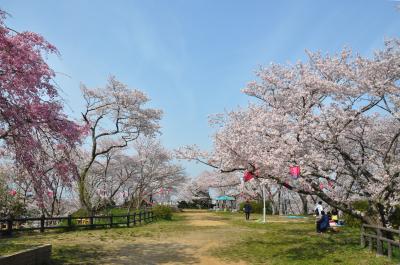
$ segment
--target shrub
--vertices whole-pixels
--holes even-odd
[[[82,208],[79,209],[71,214],[72,217],[81,217],[90,216],[90,212],[89,214],[86,209]]]
[[[263,204],[262,200],[261,202],[254,201],[250,201],[250,203],[252,207],[252,213],[263,213]],[[268,201],[266,201],[266,214],[272,214],[272,207],[270,202]],[[239,205],[240,212],[241,211],[243,211],[244,206],[246,202],[241,202]]]
[[[362,223],[361,220],[358,219],[346,213],[343,216],[344,221],[347,226],[354,227],[360,227]]]
[[[178,208],[183,209],[208,209],[212,207],[212,205],[210,201],[210,199],[202,199],[200,200],[194,200],[190,202],[184,201],[179,201],[178,204]]]
[[[19,194],[14,195],[10,195],[8,186],[6,185],[5,180],[4,180],[2,175],[0,175],[0,218],[12,216],[15,218],[26,216],[28,212],[27,211],[26,206],[23,202],[22,197],[19,196]]]
[[[354,201],[352,204],[353,209],[362,212],[367,215],[370,216],[376,216],[377,214],[372,208],[368,202],[367,200],[357,200],[359,201]],[[345,213],[343,217],[344,217],[345,224],[351,227],[360,227],[362,223],[362,221],[361,220],[350,215]]]
[[[164,205],[158,205],[153,207],[153,212],[156,217],[159,218],[166,220],[171,220],[172,218],[173,211],[171,207]]]
[[[189,203],[185,201],[180,201],[179,200],[178,205],[177,207],[181,209],[186,209],[191,207],[192,205]]]
[[[357,201],[352,204],[353,208],[364,213],[365,214],[371,216],[377,216],[377,213],[369,206],[368,201],[364,200],[360,200],[362,201]],[[398,229],[400,228],[400,205],[397,205],[389,216],[389,222],[392,224],[393,228]],[[354,227],[360,227],[362,223],[360,219],[354,218],[354,217],[347,214],[344,214],[344,218],[346,225]]]
[[[352,207],[357,210],[362,212],[366,212],[370,210],[370,206],[367,200],[358,200],[360,201],[355,201],[352,203]]]

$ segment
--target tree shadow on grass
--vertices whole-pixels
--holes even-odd
[[[69,246],[63,246],[59,248],[53,248],[52,253],[52,265],[73,264],[97,264],[96,260],[100,260],[108,255],[107,251],[103,249],[103,248],[99,246],[79,245],[73,245]]]
[[[215,221],[230,220],[230,217],[218,216],[201,216],[200,218],[196,218],[196,220],[206,220]]]
[[[118,249],[114,249],[110,250],[98,245],[91,246],[87,245],[83,245],[65,246],[60,249],[55,250],[52,257],[53,265],[81,264],[85,264],[89,265],[94,264],[144,264],[148,265],[163,264],[171,262],[185,264],[194,264],[199,262],[199,260],[186,252],[189,248],[189,246],[181,244],[157,243],[134,243],[122,247]]]
[[[195,264],[199,262],[198,258],[192,257],[194,256],[185,251],[190,248],[188,245],[180,244],[163,243],[145,244],[138,243],[134,244],[128,245],[120,249],[117,254],[117,258],[111,259],[112,263],[119,264],[146,264],[150,265],[170,263],[171,262],[185,264]]]
[[[331,243],[324,243],[320,242],[316,244],[305,244],[301,246],[290,248],[286,250],[279,254],[280,255],[285,256],[288,260],[297,261],[303,261],[307,264],[317,264],[322,259],[329,253],[333,253],[337,250],[337,246]]]

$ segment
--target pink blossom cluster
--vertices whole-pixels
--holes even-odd
[[[45,189],[46,175],[53,167],[58,166],[58,174],[62,175],[65,181],[70,181],[74,172],[74,163],[70,160],[64,164],[69,166],[60,168],[60,159],[67,159],[67,154],[80,140],[82,128],[67,118],[63,111],[63,107],[58,95],[58,91],[51,81],[55,74],[45,61],[44,56],[50,53],[58,54],[57,49],[40,35],[30,32],[16,32],[6,27],[4,22],[6,17],[5,12],[0,11],[0,138],[2,147],[12,152],[13,157],[18,165],[27,171],[38,194],[42,194],[41,190]],[[53,150],[56,145],[58,150]]]

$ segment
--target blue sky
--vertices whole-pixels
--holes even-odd
[[[210,149],[212,130],[208,125],[208,115],[247,105],[249,99],[239,91],[255,78],[254,72],[261,64],[294,62],[305,59],[305,49],[332,53],[337,52],[346,46],[364,55],[370,55],[373,50],[381,47],[385,38],[397,37],[400,26],[400,12],[395,7],[400,2],[383,0],[297,1],[182,0],[110,1],[67,0],[61,1],[48,0],[36,1],[1,0],[0,7],[12,15],[6,24],[19,31],[27,30],[40,33],[60,50],[61,57],[49,57],[49,63],[58,74],[56,80],[63,90],[62,95],[66,102],[66,112],[78,119],[83,106],[79,86],[81,82],[90,87],[103,86],[110,74],[115,75],[122,82],[146,92],[152,99],[150,106],[162,109],[164,113],[161,138],[164,145],[171,149],[187,144],[196,144],[205,149]],[[199,174],[205,167],[185,162],[189,176]]]

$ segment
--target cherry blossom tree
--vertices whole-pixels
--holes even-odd
[[[7,176],[4,171],[0,171],[0,218],[7,218],[11,216],[19,216],[24,214],[27,212],[26,205],[21,197],[15,189],[10,189],[7,180]]]
[[[152,135],[158,131],[159,127],[158,122],[161,117],[161,111],[156,109],[145,108],[145,105],[150,99],[141,91],[134,89],[130,89],[124,84],[118,81],[114,77],[110,77],[108,83],[104,88],[90,89],[83,85],[81,88],[86,104],[85,110],[82,114],[84,124],[89,131],[88,143],[90,147],[89,155],[80,168],[78,183],[80,203],[89,211],[93,211],[86,185],[87,176],[93,164],[99,156],[105,155],[113,150],[127,147],[129,143],[135,140],[141,135]]]
[[[198,206],[203,206],[209,207],[211,202],[210,189],[210,184],[213,183],[215,184],[216,180],[215,179],[210,172],[203,172],[198,176],[187,181],[181,186],[177,195],[177,200],[181,202],[190,203],[194,204]]]
[[[130,175],[128,180],[124,186],[124,190],[129,197],[129,208],[139,208],[142,203],[147,199],[162,194],[166,192],[170,193],[175,192],[177,188],[185,181],[185,176],[184,169],[173,161],[174,157],[172,153],[165,149],[158,140],[152,138],[146,137],[134,143],[134,148],[137,153],[125,162],[125,169]]]
[[[127,193],[123,191],[124,185],[137,170],[128,166],[131,161],[130,157],[125,154],[119,149],[115,149],[101,156],[94,163],[89,172],[87,180],[87,189],[93,210],[96,212],[108,206],[116,205],[121,194],[123,198],[127,198]]]
[[[6,153],[12,155],[12,159],[30,175],[33,187],[41,194],[45,188],[43,180],[49,166],[67,181],[71,181],[76,173],[75,164],[69,160],[53,159],[53,153],[57,152],[65,157],[70,150],[79,142],[83,130],[74,122],[68,119],[63,112],[63,106],[55,86],[52,81],[55,74],[45,61],[44,56],[48,54],[58,54],[57,49],[38,34],[31,32],[16,32],[5,25],[6,12],[0,10],[0,144],[2,159]]]
[[[210,122],[217,128],[214,138],[214,150],[210,153],[201,152],[193,147],[187,147],[184,153],[186,157],[197,160],[217,168],[222,172],[245,171],[250,163],[258,172],[258,180],[267,179],[290,190],[306,195],[317,196],[331,206],[366,222],[390,225],[388,218],[394,206],[399,204],[400,198],[399,144],[400,128],[399,112],[400,102],[399,86],[400,64],[400,44],[398,40],[386,41],[384,49],[376,52],[372,58],[365,58],[346,49],[340,53],[332,56],[308,52],[309,60],[304,63],[300,62],[293,65],[271,65],[267,67],[261,67],[257,73],[259,80],[250,83],[243,91],[255,100],[248,107],[213,117]],[[370,206],[375,212],[376,216],[367,216],[351,207],[354,200],[367,200]],[[301,172],[299,176],[290,176],[289,167],[294,165],[300,166]]]
[[[123,204],[128,206],[128,211],[132,208],[139,208],[143,204],[149,204],[154,199],[164,197],[175,192],[177,188],[185,179],[184,171],[182,167],[174,163],[172,153],[165,149],[158,140],[151,137],[139,137],[132,146],[133,150],[119,150],[115,149],[106,154],[99,156],[92,166],[87,177],[87,191],[94,211],[100,210],[110,205]],[[127,154],[129,151],[134,152],[134,154]]]
[[[41,161],[41,168],[44,169],[41,176],[39,177],[32,176],[28,171],[13,160],[13,156],[9,154],[8,159],[4,155],[0,168],[1,174],[10,191],[14,190],[18,196],[17,196],[26,209],[49,216],[59,215],[65,213],[63,204],[64,198],[64,194],[71,191],[73,181],[68,174],[60,173],[75,166],[73,160],[68,156],[64,156],[66,152],[52,152],[48,149],[48,159]],[[69,165],[65,163],[73,163]],[[57,168],[59,167],[66,167],[64,168]]]

